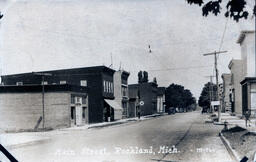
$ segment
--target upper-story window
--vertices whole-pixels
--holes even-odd
[[[66,84],[67,83],[66,80],[62,80],[61,79],[60,84]]]
[[[49,83],[46,81],[43,82],[42,80],[41,84],[43,85],[47,85]]]
[[[113,88],[113,83],[108,81],[105,81],[104,79],[103,84],[103,88],[104,92],[111,93],[113,93],[113,90],[114,86]]]
[[[127,97],[128,95],[128,88],[126,87],[122,87],[122,95]]]
[[[16,85],[23,85],[23,82],[16,82]]]
[[[80,82],[80,86],[85,86],[86,88],[87,84],[87,80],[81,80]]]

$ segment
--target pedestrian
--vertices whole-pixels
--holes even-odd
[[[137,111],[138,109],[137,116],[138,114],[138,118],[139,120],[141,115],[140,108],[139,106],[138,108]]]

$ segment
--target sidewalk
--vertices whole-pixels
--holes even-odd
[[[115,121],[111,122],[107,122],[92,124],[87,124],[87,125],[64,128],[49,131],[41,132],[29,132],[9,133],[0,133],[0,142],[5,148],[10,149],[17,148],[29,145],[33,145],[33,144],[46,142],[51,140],[51,139],[54,135],[65,134],[66,134],[72,131],[76,131],[83,130],[85,131],[89,129],[107,127],[117,125],[134,122],[146,120],[162,116],[167,115],[166,113],[164,114],[155,114],[146,116],[142,116],[139,120],[136,116],[136,118],[128,118]]]
[[[228,122],[228,127],[238,126],[248,130],[248,131],[252,132],[256,132],[256,119],[250,119],[250,122],[247,123],[247,127],[246,128],[245,119],[241,119],[240,117],[236,116],[232,116],[228,113],[221,113],[221,122],[219,123],[224,124],[225,121]],[[218,115],[217,112],[216,115]],[[216,122],[215,124],[217,124]]]
[[[256,160],[255,155],[256,157],[256,130],[255,119],[250,119],[250,122],[247,123],[247,127],[246,128],[245,120],[237,116],[232,116],[228,113],[221,113],[221,122],[212,122],[215,124],[220,124],[224,125],[224,122],[227,122],[227,130],[224,130],[220,132],[220,137],[227,149],[230,155],[235,161],[239,161],[244,157],[249,158],[249,162],[250,161]],[[217,118],[217,113],[215,117],[211,119],[214,120],[214,118]]]

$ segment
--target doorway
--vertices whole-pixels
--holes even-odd
[[[75,107],[72,106],[71,109],[71,117],[70,115],[71,119],[71,126],[77,125],[76,124],[76,112]]]

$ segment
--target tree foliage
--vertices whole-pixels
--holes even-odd
[[[217,89],[216,84],[215,84],[208,82],[209,83],[205,84],[202,90],[201,94],[199,98],[199,106],[203,107],[207,107],[210,108],[210,92],[212,95],[212,100],[216,100],[217,98]]]
[[[184,87],[180,85],[176,84],[171,84],[166,90],[166,97],[165,95],[166,104],[167,108],[172,107],[184,108],[188,108],[191,105],[196,103],[196,101],[189,89],[184,89]]]
[[[238,22],[241,18],[247,19],[249,14],[250,13],[246,10],[246,6],[247,4],[245,0],[229,0],[226,4],[226,9],[225,16],[228,17],[229,17]],[[202,15],[204,16],[208,16],[210,12],[216,16],[221,13],[221,4],[223,3],[222,0],[211,0],[202,6]],[[200,6],[206,1],[204,0],[186,0],[188,4],[195,4]],[[255,16],[256,11],[256,7],[254,6],[253,13]]]

